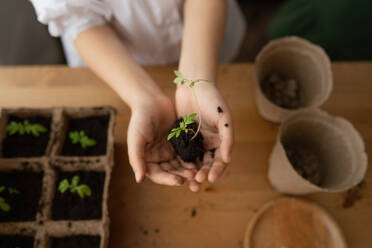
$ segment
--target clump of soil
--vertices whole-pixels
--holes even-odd
[[[287,157],[290,162],[295,170],[300,175],[305,179],[318,186],[320,186],[322,182],[321,164],[319,157],[316,152],[302,145],[294,144],[288,144],[284,145]]]
[[[92,116],[94,117],[75,118],[68,120],[68,128],[61,153],[62,155],[67,156],[98,156],[106,154],[107,142],[107,133],[109,120],[109,116]],[[80,143],[73,144],[69,136],[70,131],[83,131],[87,137],[96,141],[96,145],[84,148],[81,147]]]
[[[102,216],[102,206],[103,192],[105,177],[105,172],[85,171],[77,171],[75,172],[58,172],[58,179],[56,182],[56,191],[55,196],[53,200],[52,215],[53,220],[79,220],[100,219]],[[77,193],[73,193],[69,190],[68,190],[62,194],[62,193],[58,191],[58,185],[62,180],[67,179],[71,182],[72,177],[77,175],[80,179],[79,184],[85,184],[89,186],[91,190],[92,194],[90,197],[86,196],[82,199]]]
[[[67,248],[65,247],[72,248],[99,248],[100,246],[100,237],[98,236],[78,235],[80,236],[75,236],[59,238],[53,238],[51,244],[51,248]]]
[[[301,103],[301,95],[300,97],[301,88],[298,82],[294,79],[289,79],[282,76],[277,73],[273,73],[262,80],[260,85],[263,92],[266,97],[275,104],[283,108],[290,109],[296,109],[300,107]]]
[[[0,247],[3,248],[18,248],[16,247],[25,248],[33,248],[34,246],[34,239],[33,237],[23,236],[14,235],[14,236],[7,235],[5,236],[0,236]]]
[[[170,139],[170,143],[171,143],[176,153],[181,157],[184,162],[195,162],[198,158],[202,161],[205,151],[203,145],[203,137],[200,131],[193,140],[194,133],[189,131],[188,133],[182,132],[179,137],[174,136]],[[188,127],[196,132],[197,130],[197,122],[188,125]],[[183,120],[179,119],[172,125],[171,129],[179,127],[179,123]]]
[[[22,118],[15,116],[10,115],[8,119],[8,124],[12,122],[22,123],[26,120],[28,120],[30,124],[41,124],[49,130],[44,133],[40,133],[38,137],[31,134],[25,134],[21,135],[18,133],[11,135],[7,134],[3,142],[2,147],[2,156],[6,158],[21,157],[39,157],[44,155],[49,141],[51,121],[51,117],[37,116],[26,118]]]
[[[11,208],[9,212],[0,211],[0,222],[10,222],[29,221],[33,221],[36,219],[36,215],[39,208],[39,201],[41,196],[42,186],[42,181],[43,173],[41,172],[37,173],[24,171],[14,171],[10,172],[6,172],[0,173],[0,185],[7,188],[1,192],[0,196],[4,198]],[[16,189],[19,193],[9,193],[9,187]]]
[[[344,199],[342,205],[343,208],[348,208],[352,207],[355,203],[356,202],[362,198],[361,190],[363,186],[364,182],[362,180],[362,182],[352,188],[347,191]]]

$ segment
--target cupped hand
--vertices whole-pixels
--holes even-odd
[[[197,113],[198,115],[195,119],[198,123],[200,120],[200,114],[202,122],[200,131],[205,139],[203,141],[206,152],[203,160],[198,167],[200,168],[189,186],[192,191],[198,191],[200,188],[200,184],[207,179],[210,182],[215,182],[223,173],[231,159],[231,153],[233,142],[233,129],[232,118],[226,102],[214,84],[206,82],[198,82],[194,87],[195,93],[197,100],[196,100],[190,87],[186,84],[178,86],[176,92],[176,109],[178,118],[186,114]]]
[[[135,174],[136,181],[139,182],[143,181],[145,175],[154,182],[159,184],[175,186],[183,184],[184,180],[193,178],[195,174],[192,170],[185,169],[176,158],[171,146],[166,139],[170,128],[176,119],[174,106],[168,97],[161,97],[148,97],[136,106],[132,108],[132,113],[128,129],[127,139],[128,147],[129,162]]]

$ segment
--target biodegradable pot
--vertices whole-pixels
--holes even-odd
[[[286,37],[280,39],[274,40],[268,43],[260,52],[256,58],[254,75],[255,79],[256,101],[258,111],[262,117],[270,121],[277,122],[281,122],[290,114],[297,110],[285,109],[275,104],[264,95],[260,85],[261,81],[272,74],[277,73],[289,79],[295,79],[300,87],[300,93],[301,101],[299,109],[317,107],[325,102],[331,93],[333,83],[332,79],[331,64],[328,56],[322,48],[309,42],[309,41],[296,37]]]
[[[343,118],[333,117],[323,111],[314,109],[310,110],[300,110],[287,118],[282,124],[280,128],[276,143],[269,159],[269,170],[268,174],[269,180],[273,187],[279,192],[296,195],[322,191],[333,192],[345,191],[361,182],[365,175],[367,168],[367,155],[365,152],[364,143],[360,135],[350,123]],[[288,159],[283,144],[300,143],[305,144],[318,154],[321,163],[322,177],[323,177],[321,186],[314,185],[305,179],[297,173]]]
[[[10,193],[2,194],[12,206],[13,215],[9,217],[2,214],[0,218],[0,242],[12,242],[23,247],[33,242],[35,247],[42,248],[65,247],[76,247],[76,244],[86,244],[78,247],[103,248],[108,247],[109,230],[108,195],[109,183],[111,179],[111,173],[114,162],[114,135],[115,110],[110,107],[93,107],[91,108],[60,108],[38,109],[19,108],[15,109],[0,109],[0,152],[2,151],[8,122],[12,116],[30,118],[34,116],[46,116],[51,117],[50,132],[47,148],[42,156],[0,157],[0,176],[8,187],[16,187],[21,193],[17,197],[37,198],[35,202],[20,198],[17,202],[12,200]],[[69,128],[76,128],[84,131],[102,145],[104,149],[93,149],[89,152],[76,154],[63,154],[63,146],[69,142],[68,137]],[[65,178],[71,179],[75,175],[80,176],[81,183],[88,184],[92,190],[92,197],[81,199],[76,197],[69,192],[65,192],[65,198],[60,201],[61,195],[57,189],[61,180]],[[41,185],[30,187],[31,179],[36,177]],[[20,205],[27,205],[27,211],[19,216]],[[37,196],[31,195],[29,189],[38,192]],[[61,209],[68,214],[62,215],[56,213]],[[16,243],[24,239],[29,243]],[[81,212],[69,214],[74,209]],[[104,124],[97,126],[97,121]],[[88,212],[93,209],[93,214]]]

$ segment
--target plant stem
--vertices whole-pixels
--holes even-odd
[[[192,89],[192,93],[196,102],[198,110],[199,122],[197,130],[194,134],[194,136],[190,139],[192,140],[196,137],[199,132],[201,127],[202,119],[200,107],[195,91],[193,86],[191,89]]]

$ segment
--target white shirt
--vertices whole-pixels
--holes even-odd
[[[184,0],[31,0],[36,11],[38,20],[43,24],[47,24],[51,35],[56,37],[61,36],[68,64],[71,66],[83,66],[84,63],[78,54],[74,46],[74,40],[79,33],[90,27],[102,25],[109,21],[119,34],[120,38],[137,62],[143,65],[160,65],[176,63],[179,59],[182,37],[183,19],[182,15],[183,11]],[[245,31],[245,24],[243,16],[235,0],[228,0],[228,14],[225,34],[220,56],[220,62],[227,62],[232,60],[238,53]]]

